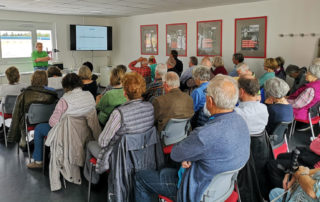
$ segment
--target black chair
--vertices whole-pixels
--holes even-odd
[[[7,146],[7,134],[6,130],[5,121],[7,119],[12,118],[12,115],[14,108],[17,97],[17,95],[7,95],[3,100],[5,101],[2,104],[2,112],[1,114],[3,118],[3,129],[5,141],[6,148]]]
[[[288,131],[289,124],[291,124],[291,122],[282,122],[278,124],[271,135],[269,135],[269,138],[273,153],[275,160],[279,154],[289,152],[288,145],[288,143],[286,135]]]
[[[55,108],[56,104],[31,104],[29,108],[28,113],[25,114],[25,128],[27,140],[27,145],[29,161],[31,164],[31,158],[29,142],[29,137],[28,132],[34,130],[35,126],[40,123],[47,123],[49,120]]]
[[[60,98],[62,97],[64,93],[64,89],[58,89],[54,91],[57,93],[59,99]]]

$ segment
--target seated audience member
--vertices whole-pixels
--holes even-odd
[[[193,100],[194,111],[196,112],[202,108],[203,108],[204,105],[206,101],[206,97],[205,93],[210,77],[210,72],[208,68],[203,66],[197,66],[193,71],[193,80],[194,78],[196,85],[199,87],[192,92],[191,96]]]
[[[171,71],[175,72],[177,71],[173,68],[176,66],[176,60],[171,56],[170,56],[167,61],[166,64],[167,64],[167,68],[168,70],[166,71],[170,72]]]
[[[96,104],[97,102],[96,108],[99,112],[98,113],[98,118],[101,125],[104,126],[108,120],[111,113],[115,107],[120,105],[127,101],[126,100],[121,82],[121,81],[124,76],[124,71],[119,68],[114,68],[116,69],[112,69],[110,79],[110,84],[113,88],[113,89],[104,94],[100,100],[97,96]]]
[[[92,141],[87,144],[86,165],[85,164],[84,174],[87,179],[89,179],[89,170],[90,160],[93,156],[98,159],[99,163],[98,155],[99,157],[103,158],[104,154],[100,155],[99,154],[102,148],[107,151],[109,155],[113,149],[114,145],[114,141],[118,140],[122,135],[130,133],[134,134],[146,132],[154,126],[154,110],[152,104],[148,102],[142,100],[142,95],[146,89],[146,84],[144,78],[139,74],[135,72],[126,73],[122,81],[123,88],[124,90],[124,94],[128,101],[122,105],[114,109],[109,118],[109,119],[100,135],[98,141]],[[93,176],[93,183],[98,181],[99,176],[94,171]],[[103,159],[100,162],[108,162],[108,159]],[[100,165],[101,169],[103,169],[105,165]]]
[[[157,64],[156,60],[154,56],[150,56],[148,60],[148,62],[151,72],[151,78],[153,82],[155,78],[155,73]]]
[[[167,66],[164,64],[161,63],[157,65],[155,75],[155,80],[151,83],[148,85],[146,93],[143,96],[145,101],[152,101],[152,99],[158,96],[160,96],[164,94],[163,85],[163,78],[164,76],[167,72]]]
[[[47,71],[48,77],[48,87],[55,89],[62,89],[62,83],[61,85],[62,79],[62,75],[61,71],[58,67],[54,66],[50,66]]]
[[[235,53],[232,58],[232,63],[233,61],[234,66],[233,70],[228,74],[233,77],[237,77],[239,76],[237,72],[237,66],[239,63],[243,63],[244,59],[244,57],[242,53]]]
[[[19,83],[20,77],[19,71],[16,67],[12,66],[12,67],[7,68],[5,72],[7,80],[8,80],[9,84],[4,84],[0,85],[0,98],[1,102],[0,107],[0,111],[2,111],[2,105],[4,101],[5,96],[10,95],[18,95],[20,94],[22,89],[26,87],[27,87],[27,85],[22,83]]]
[[[179,168],[183,173],[178,179],[178,170],[173,168],[165,168],[159,171],[151,170],[140,171],[136,174],[135,195],[136,202],[146,202],[157,201],[158,193],[175,201],[200,201],[204,192],[207,188],[212,180],[216,175],[226,171],[236,170],[244,166],[249,158],[250,148],[250,144],[249,131],[243,118],[233,111],[238,99],[238,90],[236,82],[230,77],[223,75],[218,75],[210,81],[207,89],[206,104],[207,108],[211,115],[210,119],[204,126],[192,131],[188,137],[174,146],[170,155],[171,159],[177,162],[181,162],[183,168]]]
[[[82,81],[83,85],[82,89],[85,91],[89,91],[93,96],[96,99],[98,87],[96,81],[91,79],[92,78],[92,74],[90,70],[87,66],[83,66],[79,69],[79,73],[78,74],[80,78]]]
[[[267,135],[264,131],[266,126],[268,122],[268,113],[267,108],[264,104],[260,103],[258,94],[259,90],[259,83],[257,79],[249,75],[239,78],[238,82],[239,88],[239,97],[240,101],[239,106],[234,109],[238,114],[244,118],[248,127],[251,138],[251,151],[254,161],[254,166],[256,171],[256,175],[259,183],[259,188],[257,187],[256,189],[261,191],[262,196],[266,199],[271,188],[270,183],[266,174],[266,165],[269,160],[273,158],[272,150],[269,143],[267,139]]]
[[[290,90],[288,94],[290,95],[292,94],[298,89],[302,86],[307,83],[306,78],[306,76],[307,68],[303,67],[304,68],[299,68],[298,66],[294,65],[289,65],[286,69],[286,74],[294,79],[294,81],[293,85]]]
[[[199,87],[192,91],[191,96],[193,100],[193,107],[195,114],[191,121],[191,124],[193,129],[199,126],[201,126],[205,124],[206,121],[207,123],[208,117],[203,110],[206,102],[206,95],[205,93],[207,88],[208,82],[210,79],[210,69],[204,66],[197,66],[193,71],[193,78],[195,82],[195,84]]]
[[[290,105],[285,97],[289,90],[289,86],[285,81],[281,79],[276,77],[277,78],[272,78],[265,82],[265,92],[267,96],[267,98],[265,102],[267,105],[269,116],[268,125],[267,123],[266,129],[269,135],[272,135],[273,132],[279,123],[284,122],[291,122],[293,119],[293,109],[291,105]]]
[[[87,61],[88,62],[83,63],[83,65],[88,67],[90,69],[91,73],[93,72],[93,66],[91,62]],[[93,73],[91,79],[91,80],[96,81],[98,78],[98,76],[94,74]]]
[[[302,201],[305,202],[318,202],[320,199],[320,169],[314,169],[310,170],[310,169],[306,167],[300,166],[298,170],[294,173],[292,178],[290,182],[286,184],[289,175],[287,174],[283,180],[283,189],[277,188],[273,189],[270,193],[270,200],[274,201],[275,202],[282,202],[283,200],[283,195],[286,189],[287,190],[291,188],[292,188],[294,189],[290,191],[289,192],[285,201],[294,202]],[[298,184],[296,188],[294,188],[295,184],[296,183]]]
[[[251,71],[248,65],[244,63],[239,63],[237,66],[236,70],[238,75],[240,76],[238,77],[234,77],[237,78],[245,76],[251,76],[255,77],[255,73]]]
[[[46,71],[40,70],[36,70],[33,74],[31,78],[31,86],[24,89],[17,99],[15,105],[12,118],[12,122],[9,130],[8,137],[8,142],[20,142],[21,147],[25,148],[26,144],[25,123],[25,113],[27,113],[31,104],[33,103],[52,104],[56,102],[58,98],[56,92],[47,89],[48,80]]]
[[[278,65],[277,61],[273,58],[267,58],[266,60],[265,58],[264,65],[264,70],[267,72],[263,74],[259,79],[260,88],[261,87],[263,87],[266,81],[271,78],[275,77],[275,73],[274,71],[278,66]]]
[[[308,121],[308,109],[315,105],[316,103],[320,101],[320,93],[319,95],[320,87],[320,65],[311,65],[306,75],[306,79],[309,83],[306,84],[302,86],[291,95],[289,96],[288,101],[292,106],[295,119],[298,120]]]
[[[244,76],[239,78],[238,82],[239,88],[239,97],[240,101],[239,106],[235,108],[235,111],[244,118],[248,126],[251,137],[252,136],[260,134],[264,131],[266,126],[268,122],[268,111],[266,105],[260,103],[259,98],[259,83],[257,79],[251,76]]]
[[[148,65],[148,59],[146,58],[141,57],[136,60],[131,62],[129,65],[129,69],[130,69],[135,72],[136,72],[142,76],[143,76],[147,84],[149,84],[151,81],[151,70],[149,66]],[[140,62],[141,64],[141,66],[139,67],[135,67],[136,64]]]
[[[175,65],[169,70],[169,69],[168,67],[168,71],[173,71],[177,73],[179,76],[180,77],[183,71],[183,65],[182,61],[178,59],[178,52],[175,50],[171,50],[170,58],[173,58],[175,61]]]
[[[183,90],[187,88],[186,84],[187,80],[192,78],[192,72],[194,68],[194,67],[198,65],[198,61],[197,57],[193,56],[189,58],[189,68],[184,72],[183,73],[180,78],[180,89]]]
[[[212,78],[218,74],[228,75],[228,74],[224,66],[224,64],[223,60],[221,56],[216,56],[214,57],[213,58],[213,63],[212,61],[213,67],[209,70],[211,70],[210,73],[210,78]]]
[[[108,91],[113,89],[113,87],[109,84],[100,95],[97,96],[97,100],[98,98],[101,99],[102,95],[103,95]],[[128,68],[124,65],[118,65],[114,68],[117,68],[123,71],[124,75],[126,73],[127,69]]]
[[[160,96],[155,98],[152,103],[154,107],[154,117],[156,125],[158,131],[162,131],[165,127],[167,123],[171,118],[182,119],[190,118],[194,115],[193,106],[193,102],[191,97],[185,93],[181,92],[179,88],[180,83],[179,80],[179,76],[174,72],[168,72],[164,77],[164,81],[163,85],[164,87],[165,95]]]
[[[273,70],[275,71],[275,76],[286,81],[286,73],[284,69],[285,60],[281,57],[279,57],[275,58],[275,59],[278,65],[277,69]]]
[[[82,82],[79,76],[74,73],[69,73],[63,78],[62,82],[62,86],[65,92],[58,102],[52,115],[50,118],[49,123],[42,123],[38,124],[35,128],[34,135],[34,149],[33,156],[34,162],[27,164],[27,167],[31,169],[36,168],[40,168],[43,166],[42,162],[43,156],[42,158],[43,150],[43,140],[48,134],[51,128],[58,124],[62,116],[66,113],[72,113],[76,111],[81,110],[95,106],[95,102],[93,96],[89,92],[81,90]]]
[[[320,57],[316,58],[312,61],[312,65],[320,65]]]
[[[207,56],[205,56],[201,61],[200,65],[203,66],[207,67],[208,68],[212,68],[212,63],[209,57]]]

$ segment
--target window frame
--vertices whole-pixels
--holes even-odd
[[[55,33],[56,35],[55,23],[40,22],[22,21],[0,20],[0,31],[30,31],[31,35],[32,51],[36,51],[35,45],[37,41],[37,30],[50,30],[51,32],[51,36],[52,50],[56,48],[56,42]],[[28,64],[28,63],[32,64],[32,58],[31,56],[32,52],[31,52],[29,57],[4,58],[2,58],[1,39],[0,41],[0,63],[4,64],[8,66],[11,65]]]

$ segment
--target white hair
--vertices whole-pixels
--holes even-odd
[[[318,79],[320,79],[320,63],[319,65],[315,64],[313,66],[312,64],[309,68],[309,72]]]
[[[266,82],[264,85],[265,92],[267,97],[271,97],[278,98],[278,99],[283,98],[287,94],[290,89],[289,85],[283,80],[279,78],[275,77],[266,81]]]
[[[218,108],[223,109],[234,109],[235,106],[239,98],[239,91],[237,83],[232,77],[224,75],[218,74],[210,81],[207,87],[207,94],[212,97],[215,104]],[[225,84],[231,84],[232,88],[228,85]]]
[[[165,64],[161,63],[160,63],[156,66],[156,70],[155,70],[158,74],[160,76],[163,78],[163,77],[167,72],[167,66]]]
[[[247,71],[250,70],[249,66],[247,64],[243,63],[239,63],[237,66],[237,71],[241,71],[239,72],[243,73]]]
[[[175,88],[179,88],[180,86],[180,80],[178,74],[175,72],[170,71],[172,72],[167,72],[164,77],[164,80],[168,86],[168,87]]]
[[[195,67],[192,72],[192,76],[194,80],[199,79],[197,80],[204,81],[209,81],[210,79],[210,68],[209,68],[205,66],[200,66],[202,65]]]
[[[320,58],[316,58],[312,61],[312,65],[320,65]]]

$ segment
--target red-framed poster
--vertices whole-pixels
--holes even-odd
[[[166,24],[166,56],[169,56],[172,49],[177,51],[179,56],[187,56],[187,23],[177,23],[175,24]]]
[[[197,56],[222,56],[222,20],[212,20],[208,21],[198,21],[197,24]]]
[[[260,16],[262,17],[240,18],[235,19],[235,45],[234,52],[243,54],[245,58],[266,58],[267,38],[267,16]]]
[[[158,55],[158,49],[159,51],[158,44],[158,26],[157,24],[153,24],[151,25],[140,25],[140,33],[141,51],[141,55]]]

